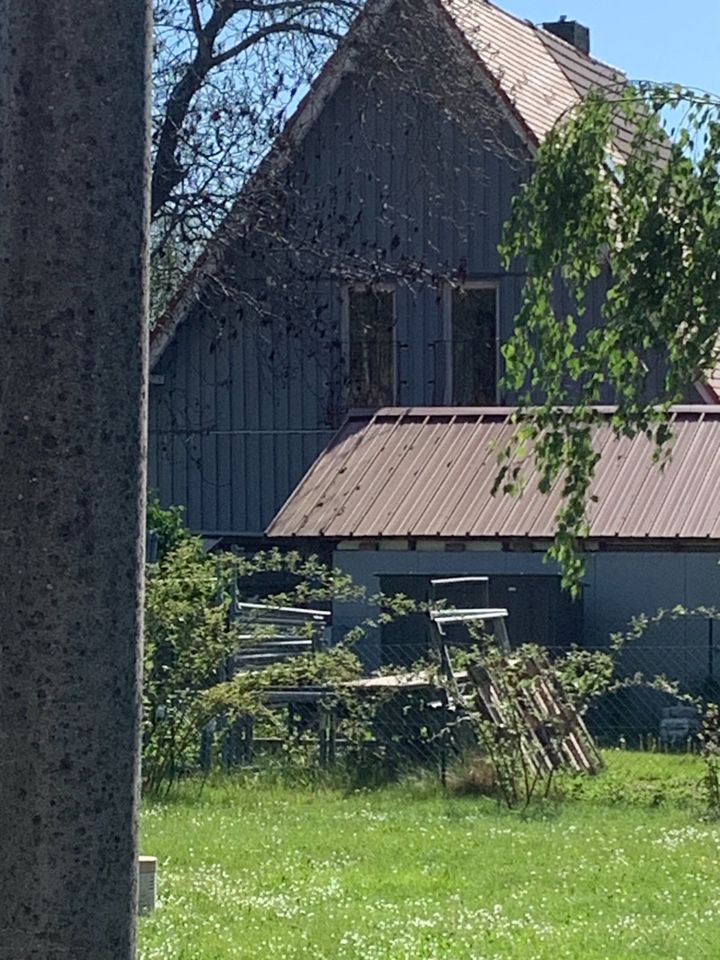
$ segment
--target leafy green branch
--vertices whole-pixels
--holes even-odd
[[[695,383],[704,380],[720,359],[717,319],[720,314],[720,273],[716,267],[720,238],[720,102],[711,96],[675,86],[640,84],[595,93],[556,126],[539,150],[533,175],[516,198],[501,250],[506,266],[521,264],[527,273],[523,299],[511,339],[504,345],[505,387],[519,398],[516,443],[502,452],[496,488],[517,494],[527,480],[529,458],[534,462],[541,491],[559,490],[562,504],[556,517],[557,532],[551,554],[563,568],[565,585],[576,590],[584,567],[577,547],[588,534],[592,479],[599,459],[594,439],[600,425],[608,425],[616,437],[644,434],[652,441],[660,467],[671,451],[670,407],[684,400]],[[585,319],[592,300],[603,297],[602,325],[590,329]],[[602,402],[615,404],[612,414],[597,409]]]

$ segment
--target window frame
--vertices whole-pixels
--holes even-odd
[[[392,327],[394,334],[391,344],[391,384],[392,402],[389,406],[396,406],[398,402],[399,379],[398,370],[397,335],[396,336],[398,318],[397,301],[398,288],[396,283],[385,281],[373,283],[351,282],[342,284],[340,291],[341,314],[340,321],[341,341],[343,348],[343,356],[347,371],[347,377],[344,389],[346,404],[350,393],[350,362],[351,352],[350,305],[351,293],[358,292],[388,293],[392,294]],[[347,409],[365,409],[363,408],[351,408],[347,403]]]
[[[449,406],[456,406],[453,399],[454,387],[453,350],[453,312],[452,307],[453,291],[458,289],[471,290],[494,290],[495,296],[494,344],[495,374],[494,405],[500,405],[500,390],[499,386],[501,361],[500,342],[500,284],[495,280],[470,279],[456,284],[445,283],[443,287],[442,301],[443,311],[443,329],[445,376],[444,405]]]

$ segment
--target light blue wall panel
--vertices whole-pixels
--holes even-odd
[[[583,590],[584,618],[584,644],[589,647],[605,647],[613,633],[624,631],[632,618],[642,614],[653,615],[659,610],[670,610],[679,605],[689,608],[720,606],[720,553],[675,553],[659,552],[607,552],[588,555]],[[539,553],[489,552],[450,553],[430,551],[336,551],[333,562],[352,576],[355,583],[364,587],[368,597],[378,594],[382,575],[546,575],[559,572],[554,565],[545,563]],[[623,664],[630,673],[639,670],[650,676],[663,673],[695,689],[708,677],[708,628],[703,618],[669,619],[647,630],[643,638],[628,647]],[[334,625],[338,638],[369,615],[367,605],[337,603],[334,613]],[[370,630],[363,649],[370,667],[379,663],[379,632]],[[716,677],[720,680],[720,649],[719,645]],[[514,635],[510,622],[510,632],[515,643],[524,639]]]

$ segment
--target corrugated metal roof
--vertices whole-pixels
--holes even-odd
[[[521,497],[491,493],[498,468],[497,454],[514,436],[510,408],[396,408],[351,415],[270,525],[269,537],[374,538],[378,537],[509,538],[545,539],[554,535],[554,518],[560,505],[559,483],[547,497],[538,491],[530,461],[527,466],[528,483]],[[601,455],[591,492],[598,500],[589,507],[590,535],[594,538],[720,540],[720,410],[712,407],[675,407],[671,415],[674,438],[672,458],[662,471],[652,462],[653,445],[645,436],[614,439],[609,426],[596,429],[595,444]]]

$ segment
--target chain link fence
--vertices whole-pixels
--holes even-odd
[[[699,750],[702,719],[702,704],[718,702],[720,687],[718,682],[720,625],[714,616],[689,614],[652,618],[641,633],[626,640],[615,661],[615,683],[588,711],[588,725],[602,746],[629,748],[646,751]]]
[[[409,663],[407,645],[383,647],[384,666],[376,674],[342,682],[267,688],[254,712],[231,719],[219,716],[204,730],[199,759],[203,770],[218,764],[225,769],[276,767],[308,772],[332,770],[359,784],[385,782],[409,774],[429,775],[447,783],[449,774],[470,757],[482,760],[500,746],[505,755],[514,742],[521,769],[526,762],[540,775],[556,768],[592,772],[603,764],[592,759],[594,748],[642,752],[646,770],[658,754],[701,754],[703,747],[703,720],[706,704],[718,700],[717,671],[720,661],[716,646],[720,631],[714,616],[674,614],[640,623],[620,642],[581,648],[556,647],[543,652],[548,665],[507,683],[521,651],[510,649],[496,662],[491,687],[481,697],[478,684],[469,683],[466,663],[472,642],[449,651],[453,665],[449,676],[437,654],[427,647],[419,660]]]

